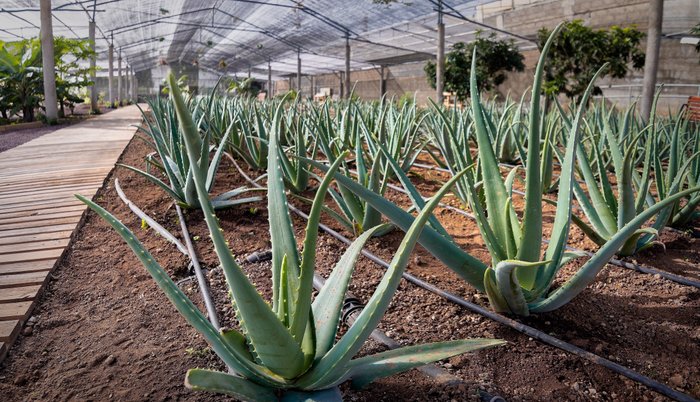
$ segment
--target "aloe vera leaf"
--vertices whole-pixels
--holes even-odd
[[[211,191],[214,185],[216,174],[218,170],[222,156],[223,156],[224,148],[223,143],[228,140],[229,136],[223,138],[222,143],[218,146],[217,150],[214,155],[208,169],[207,173],[206,182],[207,190]]]
[[[208,320],[175,284],[151,254],[145,249],[132,232],[112,215],[97,204],[80,195],[75,196],[88,206],[110,225],[125,241],[166,296],[178,311],[194,329],[198,331],[212,347],[216,354],[230,367],[242,374],[268,384],[274,384],[278,381],[283,384],[285,380],[248,359],[249,354],[247,350],[234,348],[222,339],[219,333]]]
[[[429,226],[422,231],[419,242],[427,250],[456,273],[477,289],[483,292],[483,276],[487,266],[479,260],[460,249],[456,244],[447,240]],[[335,173],[335,180],[347,187],[372,205],[389,219],[393,223],[403,230],[408,230],[415,218],[402,209],[379,195],[366,189],[340,173]],[[327,171],[328,167],[315,161],[308,160],[311,165],[320,170]]]
[[[235,261],[223,235],[206,190],[204,180],[204,172],[199,169],[192,169],[203,214],[232,295],[235,301],[239,320],[246,330],[250,342],[263,365],[284,378],[292,378],[299,375],[304,366],[304,356],[295,340],[263,299]],[[168,74],[168,80],[171,90],[170,95],[175,106],[182,130],[188,154],[191,160],[195,160],[199,137],[190,114],[176,85],[174,75]],[[274,191],[268,188],[268,199],[272,199]],[[280,186],[277,190],[284,196],[282,183],[278,181]],[[279,224],[272,233],[282,231]],[[274,209],[270,207],[270,215],[274,214]],[[287,211],[285,202],[283,210]],[[274,221],[270,218],[271,226]],[[275,174],[274,170],[268,174]]]
[[[185,386],[190,389],[198,391],[206,391],[230,395],[242,401],[251,402],[278,402],[279,400],[273,390],[257,384],[249,380],[221,372],[203,369],[189,369],[185,379]]]
[[[332,347],[336,336],[346,291],[357,260],[365,244],[378,230],[382,229],[387,225],[380,225],[369,229],[356,239],[347,249],[333,270],[312,304],[315,323],[317,340],[316,353],[316,359],[320,360]]]
[[[484,278],[484,282],[485,292],[489,301],[489,305],[493,311],[501,313],[510,313],[511,311],[507,302],[501,292],[496,281],[495,270],[490,267],[485,271]]]
[[[619,196],[619,203],[617,227],[621,228],[636,216],[637,212],[635,205],[635,200],[632,175],[634,167],[633,164],[633,159],[635,152],[637,143],[642,134],[640,132],[632,141],[626,151],[623,161],[623,169],[619,176],[618,190]],[[642,183],[641,188],[649,187],[649,183]],[[651,141],[647,141],[646,147],[651,148]],[[651,153],[651,150],[646,151]],[[649,180],[647,175],[647,182]]]
[[[465,171],[462,171],[449,180],[431,199],[423,210],[416,218],[409,228],[381,281],[366,306],[360,313],[353,324],[339,341],[333,346],[329,352],[318,361],[299,381],[300,387],[307,389],[322,388],[331,384],[341,375],[344,367],[362,346],[364,342],[376,326],[388,307],[391,299],[399,284],[413,249],[434,208],[438,206],[440,201]]]
[[[538,272],[536,293],[540,293],[548,288],[560,266],[560,262],[567,243],[571,221],[571,216],[573,196],[574,168],[576,161],[576,150],[580,135],[580,123],[583,118],[585,106],[592,91],[596,80],[608,66],[607,62],[595,74],[583,95],[574,120],[571,127],[571,133],[567,141],[567,146],[561,170],[557,208],[550,241],[545,254],[545,259],[553,261]]]
[[[278,150],[279,136],[281,132],[282,103],[275,110],[269,137],[270,142],[269,149],[270,154],[267,159],[268,165],[268,177],[267,181],[268,191],[268,210],[273,260],[272,264],[273,296],[273,309],[281,320],[284,315],[292,316],[292,312],[280,308],[280,298],[284,296],[278,292],[280,281],[280,271],[282,259],[286,254],[288,266],[293,278],[299,278],[299,256],[288,206]],[[294,284],[292,288],[297,289],[298,284]],[[293,305],[297,300],[289,300]]]
[[[303,249],[297,290],[298,296],[296,304],[293,308],[291,319],[290,331],[293,336],[298,340],[302,339],[303,334],[307,326],[311,304],[316,256],[316,248],[318,240],[318,231],[322,209],[324,203],[327,190],[331,183],[333,175],[338,169],[347,153],[343,153],[339,157],[331,166],[327,175],[320,184],[317,191],[309,213],[303,245]]]
[[[134,167],[128,165],[118,164],[117,165],[133,171],[143,176],[150,181],[155,184],[167,193],[171,197],[178,202],[185,203],[184,197],[174,191],[166,184],[156,177],[146,172]]]
[[[382,144],[378,144],[382,152],[402,185],[406,191],[415,208],[420,212],[425,205],[425,201],[418,191],[395,160],[388,154],[388,151]],[[434,215],[429,217],[429,224],[439,233],[451,240],[451,237],[437,219]]]
[[[545,299],[530,305],[530,312],[545,312],[554,310],[568,303],[589,285],[595,278],[597,274],[615,254],[625,241],[639,229],[647,220],[672,203],[690,194],[700,191],[700,186],[698,186],[675,194],[649,208],[641,213],[621,229],[582,266],[579,271]]]
[[[409,370],[430,363],[466,353],[485,349],[505,344],[504,340],[477,338],[433,343],[410,346],[392,350],[353,360],[348,365],[350,371],[349,375],[352,380],[352,387],[357,388],[362,388],[379,378],[383,378]]]
[[[522,223],[522,232],[521,241],[518,245],[517,254],[509,254],[519,260],[526,261],[538,261],[540,257],[540,246],[542,238],[542,186],[540,168],[541,117],[540,108],[540,95],[547,54],[555,39],[565,23],[560,23],[552,32],[542,49],[535,73],[532,88],[528,140],[527,161],[526,165],[525,206]],[[517,271],[520,283],[527,289],[532,289],[535,283],[537,271],[530,269],[522,269]]]
[[[479,158],[479,164],[483,172],[484,189],[486,204],[486,210],[490,212],[487,217],[489,223],[496,237],[508,256],[516,255],[517,251],[515,244],[510,241],[511,237],[508,233],[508,214],[495,213],[501,210],[502,206],[506,204],[507,193],[491,143],[491,139],[487,130],[477,84],[476,73],[477,52],[475,47],[473,54],[470,81],[473,120],[475,124]]]

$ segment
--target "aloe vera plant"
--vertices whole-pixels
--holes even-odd
[[[475,91],[471,94],[476,136],[479,148],[478,161],[483,176],[483,195],[475,184],[473,171],[466,173],[458,183],[466,196],[466,200],[475,213],[478,226],[492,259],[491,265],[487,266],[463,251],[451,241],[426,225],[419,241],[424,247],[447,266],[479,290],[485,291],[493,310],[527,316],[531,312],[547,312],[563,306],[575,297],[592,282],[597,274],[632,235],[648,220],[674,202],[700,189],[696,187],[679,192],[645,210],[632,219],[614,235],[572,276],[556,289],[551,289],[556,275],[572,256],[565,252],[571,220],[574,172],[577,145],[580,140],[580,128],[586,102],[593,88],[593,80],[583,96],[568,134],[562,163],[556,214],[552,229],[552,237],[543,256],[540,251],[542,239],[542,187],[539,162],[540,148],[540,91],[545,59],[550,46],[561,25],[552,34],[543,48],[537,68],[532,92],[529,121],[524,215],[521,222],[514,209],[510,193],[516,170],[511,171],[505,180],[501,175],[485,124],[480,97]],[[370,192],[336,173],[336,181],[360,195],[403,230],[407,230],[414,219],[404,211],[378,195]],[[472,74],[472,87],[476,87],[476,76]],[[327,170],[322,164],[314,163],[317,168]]]
[[[217,331],[179,289],[129,230],[105,210],[83,197],[78,197],[105,219],[122,236],[169,299],[188,322],[202,335],[216,353],[237,375],[201,369],[188,370],[185,383],[189,388],[229,394],[246,401],[306,400],[341,400],[337,385],[349,379],[356,386],[363,386],[376,379],[441,359],[471,351],[499,345],[503,341],[487,339],[460,340],[407,347],[359,358],[353,358],[387,309],[407,264],[412,250],[431,212],[458,178],[459,174],[442,188],[413,221],[383,278],[368,303],[351,327],[338,339],[338,330],[343,300],[355,263],[365,243],[379,227],[369,229],[349,247],[316,297],[312,299],[312,289],[319,221],[324,196],[341,161],[337,160],[321,183],[310,211],[301,256],[298,250],[288,209],[277,146],[282,108],[280,104],[275,113],[271,130],[268,163],[268,204],[272,250],[272,271],[273,293],[271,306],[262,298],[235,260],[223,235],[206,190],[205,169],[196,165],[193,176],[207,226],[230,290],[241,331],[233,329]],[[173,76],[169,75],[171,94],[183,134],[188,155],[194,161],[201,150],[201,140]]]
[[[207,192],[212,190],[223,152],[223,147],[217,147],[210,162],[210,154],[213,150],[209,143],[210,135],[208,130],[204,139],[199,142],[201,148],[197,154],[197,162],[193,162],[185,151],[183,133],[179,130],[174,105],[170,102],[157,98],[149,102],[154,122],[150,121],[143,110],[140,111],[147,126],[137,128],[143,132],[152,140],[151,145],[156,151],[146,157],[149,166],[154,166],[167,178],[168,184],[155,175],[132,166],[120,165],[138,173],[162,189],[180,205],[184,208],[197,209],[201,207],[196,191],[193,172],[197,168],[207,169],[206,182]],[[213,198],[212,203],[216,209],[225,208],[261,200],[257,196],[237,198],[239,196],[254,191],[243,187],[222,193]]]
[[[578,182],[573,182],[575,195],[589,223],[573,215],[573,221],[590,238],[599,245],[603,245],[608,241],[623,227],[648,207],[658,202],[651,193],[652,185],[656,181],[659,201],[677,193],[683,189],[685,179],[691,164],[698,155],[693,155],[680,167],[678,158],[677,141],[672,152],[676,155],[669,162],[668,171],[664,173],[657,147],[656,105],[659,95],[658,91],[652,109],[652,116],[648,125],[633,136],[629,132],[636,104],[632,104],[626,111],[619,133],[614,133],[607,116],[603,116],[603,139],[597,141],[592,135],[588,144],[590,152],[585,149],[583,142],[577,143],[578,167],[586,186],[585,191]],[[632,255],[652,245],[655,237],[673,216],[674,208],[678,207],[677,202],[658,212],[653,226],[638,229],[625,241],[618,254],[622,256]],[[608,178],[604,155],[606,149],[609,153],[616,179],[617,195]],[[641,138],[646,139],[641,154],[643,158],[641,175],[634,169],[638,153],[638,144]]]

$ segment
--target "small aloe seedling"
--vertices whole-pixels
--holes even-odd
[[[311,208],[301,255],[298,251],[287,203],[277,147],[278,134],[271,131],[268,161],[268,204],[272,250],[272,273],[273,293],[271,306],[263,299],[235,260],[227,245],[207,193],[203,169],[194,169],[194,179],[205,219],[235,305],[241,331],[233,330],[217,331],[174,283],[128,229],[102,208],[83,197],[78,197],[111,224],[124,239],[178,310],[195,329],[202,334],[213,350],[237,375],[201,369],[188,370],[185,383],[192,389],[230,394],[239,399],[250,401],[303,400],[341,400],[337,385],[349,379],[356,386],[363,386],[376,379],[459,354],[501,344],[499,340],[483,339],[461,340],[407,347],[360,358],[353,359],[388,307],[391,298],[397,288],[416,242],[432,211],[460,175],[448,182],[422,210],[408,230],[383,278],[364,309],[350,328],[338,338],[338,330],[344,297],[353,269],[365,243],[380,226],[368,230],[349,246],[316,298],[312,299],[312,291],[319,221],[325,194],[342,159],[337,160],[321,183]],[[195,159],[200,149],[196,129],[172,75],[168,76],[171,92],[190,158]],[[274,120],[281,119],[282,105],[276,109]]]

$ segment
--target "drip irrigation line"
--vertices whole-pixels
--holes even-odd
[[[165,239],[176,246],[180,252],[189,257],[197,279],[202,297],[204,301],[210,322],[218,331],[220,327],[216,310],[215,305],[211,297],[207,284],[206,279],[203,274],[195,251],[180,207],[176,203],[176,208],[184,239],[187,245],[187,248],[170,232],[159,224],[127,198],[121,188],[117,179],[115,179],[115,188],[120,198],[131,210],[135,214]]]
[[[609,369],[634,381],[642,384],[656,392],[678,401],[685,402],[699,402],[688,395],[673,389],[667,385],[643,375],[629,368],[602,357],[529,326],[465,300],[460,297],[422,280],[404,271],[402,276],[405,280],[421,288],[444,298],[449,301],[469,310],[547,344],[568,352]],[[340,233],[319,222],[319,228],[341,242],[350,245],[351,241]],[[363,247],[361,254],[385,269],[389,268],[389,264]],[[232,161],[243,177],[252,184],[259,185],[246,175],[240,167],[230,155],[226,154]],[[288,209],[307,220],[308,216],[290,204]]]
[[[650,267],[624,261],[616,258],[611,258],[609,263],[618,267],[624,268],[643,273],[653,275],[658,275],[665,279],[684,285],[694,287],[700,289],[700,282],[678,275]],[[440,206],[465,216],[473,220],[477,220],[473,214],[446,204],[440,202]],[[592,257],[595,253],[569,246],[566,246],[567,250],[587,255],[588,257]],[[414,166],[422,168],[449,172],[449,170],[427,165],[414,164]],[[406,190],[392,184],[388,184],[388,188],[407,194]],[[513,193],[524,196],[526,194],[517,190],[513,190]],[[543,238],[542,242],[548,244],[549,240]],[[672,229],[682,234],[682,232],[669,227],[664,227],[667,229]],[[574,209],[579,209],[575,205]]]

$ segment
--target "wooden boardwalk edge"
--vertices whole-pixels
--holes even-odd
[[[105,182],[136,130],[132,125],[140,122],[141,114],[135,106],[129,106],[50,133],[0,154],[0,181],[8,186],[0,185],[0,199],[6,207],[0,208],[0,363],[7,356],[43,292],[52,272],[64,257],[75,236],[76,230],[83,226],[86,216],[86,207],[71,201],[73,192],[79,192],[92,198]],[[87,176],[85,167],[76,170],[76,166],[92,166]],[[56,169],[46,174],[47,166],[52,166]],[[57,143],[61,144],[59,153],[55,153]],[[79,161],[74,166],[70,161]]]

